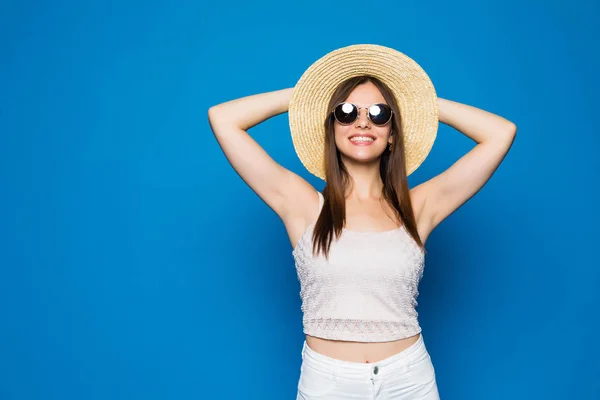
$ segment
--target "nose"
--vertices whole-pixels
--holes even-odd
[[[356,121],[356,126],[361,128],[365,128],[369,126],[370,122],[368,118],[368,109],[359,109],[358,112],[358,117]]]

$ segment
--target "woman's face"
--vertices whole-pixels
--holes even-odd
[[[356,87],[347,98],[345,101],[356,105],[363,108],[359,110],[359,117],[352,123],[348,125],[343,125],[334,120],[335,143],[342,156],[356,162],[372,162],[382,155],[385,149],[392,141],[390,133],[392,124],[390,120],[385,126],[379,126],[375,125],[369,120],[367,115],[369,106],[376,103],[387,103],[378,88],[371,82],[367,82]],[[372,141],[357,141],[356,139],[364,138],[366,137],[373,139]]]

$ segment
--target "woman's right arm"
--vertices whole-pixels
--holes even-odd
[[[238,174],[244,181],[284,222],[313,217],[306,215],[315,206],[311,204],[319,199],[314,188],[303,178],[283,167],[272,159],[266,152],[246,131],[252,127],[274,116],[288,111],[292,88],[252,95],[233,100],[211,107],[208,112],[208,116],[211,128],[220,146],[229,162]]]

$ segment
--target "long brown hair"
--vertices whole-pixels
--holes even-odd
[[[340,84],[336,89],[329,102],[328,111],[332,111],[334,106],[344,101],[357,86],[371,81],[380,91],[387,103],[393,109],[393,114],[391,131],[394,138],[391,152],[387,146],[380,159],[380,174],[383,184],[382,198],[389,204],[414,240],[420,247],[424,247],[418,233],[410,199],[404,155],[404,144],[401,126],[401,120],[402,116],[396,101],[389,87],[375,77],[365,75],[350,78]],[[349,174],[341,159],[340,153],[335,143],[334,120],[332,115],[328,112],[328,116],[324,122],[325,132],[324,155],[326,178],[326,185],[323,191],[324,205],[316,222],[312,239],[314,253],[322,252],[327,259],[334,234],[338,239],[345,223],[345,193],[351,181]]]

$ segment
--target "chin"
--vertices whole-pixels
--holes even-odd
[[[358,152],[356,151],[342,151],[341,153],[343,157],[349,160],[356,162],[364,162],[362,163],[372,162],[380,158],[384,151],[367,151],[369,152],[362,151]]]

